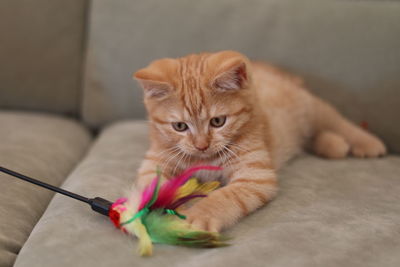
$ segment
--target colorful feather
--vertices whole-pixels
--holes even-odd
[[[189,179],[193,173],[200,170],[219,170],[222,168],[211,166],[198,166],[187,170],[181,175],[166,182],[160,187],[161,172],[158,170],[157,175],[150,184],[142,193],[137,210],[134,210],[127,199],[123,198],[116,201],[112,206],[110,210],[109,215],[115,226],[130,234],[137,236],[139,240],[139,253],[143,256],[148,256],[152,254],[152,242],[193,247],[217,247],[226,245],[226,239],[215,233],[191,229],[191,226],[183,220],[185,216],[178,213],[176,210],[179,206],[193,199],[201,197],[206,197],[208,193],[214,190],[219,186],[218,182],[199,183],[196,178]]]
[[[196,166],[198,167],[194,167],[190,168],[177,177],[170,180],[163,184],[164,185],[160,188],[159,195],[153,207],[156,208],[164,207],[170,205],[173,200],[176,193],[180,186],[182,186],[196,171],[203,170],[221,170],[221,168],[220,167],[212,166]]]
[[[199,183],[197,179],[195,178],[191,178],[183,185],[176,191],[174,201],[187,196],[194,193],[199,194],[207,194],[212,191],[219,187],[220,183],[216,181],[209,182],[205,183]]]
[[[226,246],[225,239],[223,239],[216,233],[204,231],[194,230],[190,228],[190,225],[183,220],[178,220],[174,215],[164,214],[162,208],[157,210],[153,211],[143,218],[143,224],[145,225],[153,243],[160,243],[174,245],[193,247],[215,247]]]

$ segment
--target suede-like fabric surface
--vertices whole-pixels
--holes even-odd
[[[60,185],[75,165],[79,162],[90,144],[91,138],[86,128],[74,121],[59,117],[42,114],[0,111],[0,166],[28,175],[54,185]],[[24,243],[49,203],[53,193],[17,179],[0,172],[0,266],[11,266]]]
[[[90,10],[88,50],[83,98],[83,117],[91,126],[100,126],[117,118],[137,117],[144,117],[141,88],[131,79],[131,73],[159,58],[183,56],[190,53],[231,49],[240,51],[254,59],[270,61],[303,76],[312,91],[331,102],[358,124],[363,121],[368,122],[370,129],[382,137],[392,150],[400,152],[400,125],[395,123],[400,109],[400,25],[399,21],[400,1],[371,1],[269,0],[208,0],[198,1],[176,0],[168,1],[148,0],[98,0],[93,2]]]
[[[27,0],[1,0],[0,6],[0,108],[45,111],[78,115],[80,111],[81,81],[81,67],[83,59],[83,43],[85,36],[87,0],[37,0],[33,1]]]
[[[115,229],[106,217],[93,212],[83,203],[56,195],[37,225],[17,258],[15,267],[50,266],[154,266],[277,266],[281,267],[296,266],[349,266],[356,267],[381,266],[400,266],[400,180],[398,176],[400,169],[400,157],[396,156],[365,160],[360,159],[326,160],[308,155],[303,155],[292,161],[280,171],[280,193],[274,201],[243,220],[226,233],[233,238],[229,247],[216,249],[193,249],[156,244],[153,258],[140,258],[136,252],[137,241]],[[63,187],[91,197],[100,196],[113,200],[124,195],[131,185],[138,167],[147,147],[147,132],[144,122],[127,122],[115,124],[106,129],[94,144],[87,156],[66,180]]]

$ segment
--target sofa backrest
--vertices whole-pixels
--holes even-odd
[[[87,0],[37,0],[33,1],[23,0],[19,1],[8,0],[0,2],[0,109],[17,109],[46,111],[71,115],[79,115],[81,90],[81,73],[82,67],[84,32],[86,20]]]
[[[396,123],[400,107],[400,1],[326,1],[312,0],[306,1],[290,0],[206,0],[198,1],[176,0],[163,1],[153,0],[97,0],[92,3],[90,14],[89,38],[83,99],[83,118],[92,126],[99,127],[116,119],[127,118],[143,118],[145,112],[142,103],[142,91],[131,78],[132,72],[147,65],[151,61],[158,58],[183,56],[190,53],[231,49],[243,52],[251,58],[272,62],[303,76],[312,91],[331,102],[343,113],[358,123],[367,121],[371,130],[384,138],[391,148],[400,151],[400,126]]]

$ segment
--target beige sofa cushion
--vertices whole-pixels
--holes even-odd
[[[75,121],[59,117],[41,114],[0,111],[0,166],[34,177],[54,185],[60,185],[71,170],[85,153],[90,143],[91,138],[87,130]],[[11,266],[24,243],[30,234],[32,229],[43,213],[54,193],[16,179],[0,172],[0,266]]]
[[[83,47],[88,0],[50,1],[52,0],[18,1],[0,1],[0,108],[6,108],[42,111],[48,111],[66,114],[78,115],[80,111],[81,73],[81,67],[83,59]]]
[[[400,180],[398,176],[400,169],[400,157],[394,156],[371,160],[351,159],[331,161],[304,155],[293,161],[280,172],[280,194],[272,203],[246,218],[226,233],[234,238],[230,247],[215,249],[193,249],[156,244],[154,258],[140,258],[136,252],[137,241],[117,230],[106,217],[93,212],[83,203],[56,195],[24,246],[16,261],[15,267],[80,266],[156,267],[163,266],[196,267],[213,266],[230,267],[254,266],[299,267],[322,266],[363,267],[376,266],[395,267],[400,266],[400,233],[399,229],[400,213]],[[96,141],[87,156],[62,185],[67,189],[92,197],[99,196],[114,200],[123,195],[131,185],[147,145],[147,132],[144,122],[123,122],[107,128]]]
[[[304,76],[311,89],[334,104],[357,123],[367,121],[372,131],[380,135],[393,150],[400,152],[400,124],[396,123],[400,108],[400,25],[399,21],[400,1],[331,1],[309,0],[305,1],[287,0],[206,0],[198,1],[176,0],[165,1],[153,0],[98,0],[93,1],[90,12],[88,48],[83,105],[83,118],[93,126],[100,126],[117,118],[138,117],[143,119],[144,113],[141,90],[131,78],[132,73],[157,58],[182,56],[191,53],[232,49],[240,51],[255,59],[270,61]]]

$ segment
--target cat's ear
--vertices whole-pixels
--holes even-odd
[[[243,56],[235,52],[224,52],[219,58],[220,63],[219,64],[214,78],[212,82],[212,87],[220,91],[231,92],[246,88],[248,84],[249,80],[248,60]]]
[[[171,85],[165,82],[158,81],[141,78],[142,76],[140,70],[133,75],[133,76],[138,82],[141,86],[143,88],[145,97],[149,98],[158,99],[162,99],[169,95],[169,94],[171,90]]]
[[[156,99],[161,99],[165,97],[170,93],[171,87],[168,83],[160,81],[152,80],[149,76],[146,69],[142,69],[134,73],[133,76],[139,83],[142,88],[143,88],[145,98],[146,97]]]
[[[176,63],[175,60],[166,58],[152,62],[148,67],[139,70],[133,74],[133,78],[137,80],[143,89],[144,91],[145,98],[154,99],[160,100],[166,97],[171,93],[173,86],[171,85],[171,81],[170,77],[174,77],[170,73],[174,71]]]

